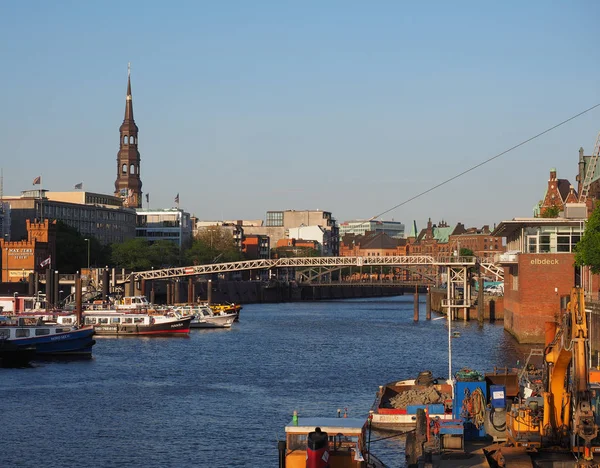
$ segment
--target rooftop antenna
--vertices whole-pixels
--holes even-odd
[[[130,77],[131,65],[129,61],[128,64],[128,78]]]

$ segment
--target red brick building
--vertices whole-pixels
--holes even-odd
[[[346,234],[342,239],[340,246],[340,256],[350,257],[359,256],[369,257],[370,256],[402,256],[407,255],[407,243],[406,239],[401,239],[393,238],[382,232],[368,232],[364,235]]]
[[[433,225],[430,218],[426,228],[422,230],[416,237],[408,237],[408,245],[409,255],[428,255],[436,257],[441,256],[450,256],[453,254],[452,249],[453,245],[450,244],[450,237],[465,233],[466,231],[463,224],[459,223],[453,228],[448,225],[444,220],[437,225]]]
[[[573,286],[579,285],[588,291],[598,291],[598,277],[589,275],[586,269],[581,269],[574,266],[574,247],[581,237],[584,225],[584,219],[561,218],[518,218],[501,223],[492,234],[507,238],[507,253],[500,255],[500,265],[504,267],[504,327],[522,343],[544,343],[545,322],[554,322],[560,310],[560,297],[569,294]]]
[[[550,175],[546,192],[542,201],[540,203],[536,215],[542,217],[555,217],[560,212],[564,212],[566,203],[578,203],[578,198],[574,188],[567,179],[558,179],[556,169],[552,168],[550,171]],[[556,214],[551,213],[556,210]]]
[[[56,232],[56,221],[51,222],[47,220],[40,222],[32,222],[26,219],[27,236],[27,240],[15,241],[6,241],[0,238],[0,248],[2,252],[2,282],[13,282],[26,281],[31,273],[40,272],[45,268],[41,266],[42,262],[48,259],[56,258],[55,252]]]
[[[502,237],[496,236],[492,236],[488,225],[485,225],[481,228],[467,228],[465,233],[457,234],[451,234],[449,237],[450,251],[459,253],[461,249],[465,248],[473,251],[474,255],[478,257],[493,257],[497,254],[503,253],[505,249],[502,241]]]

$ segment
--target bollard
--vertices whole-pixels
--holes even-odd
[[[106,300],[109,294],[109,272],[108,267],[107,267],[103,269],[102,274],[102,300]]]
[[[82,284],[81,275],[78,270],[75,277],[75,311],[77,318],[77,322],[80,327],[83,324],[82,321]]]

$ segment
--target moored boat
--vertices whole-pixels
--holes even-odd
[[[415,427],[417,410],[422,409],[426,410],[431,418],[438,418],[442,420],[452,419],[452,381],[441,379],[433,379],[430,373],[425,372],[420,374],[417,379],[392,382],[380,387],[373,405],[372,427],[379,430],[398,431],[404,431]]]
[[[370,451],[369,434],[369,420],[357,418],[329,418],[325,417],[301,418],[294,416],[291,422],[285,426],[286,440],[279,444],[280,465],[289,468],[298,468],[328,466],[339,468],[384,468],[385,464]]]
[[[232,325],[236,317],[235,313],[228,314],[224,313],[216,314],[209,306],[179,306],[172,311],[184,317],[192,316],[192,320],[190,323],[190,328],[230,328]]]
[[[83,320],[85,326],[92,326],[98,335],[118,335],[127,336],[144,335],[151,336],[184,335],[189,333],[191,321],[193,317],[181,317],[174,313],[155,315],[151,315],[147,313],[123,313],[115,311],[85,311]]]
[[[20,346],[2,338],[0,341],[0,367],[6,368],[17,367],[25,367],[36,357],[36,350],[35,346]]]
[[[28,324],[21,318],[16,321],[4,320],[0,321],[0,339],[22,348],[35,347],[35,357],[68,356],[78,356],[89,357],[92,353],[92,348],[95,343],[93,336],[95,330],[91,327],[79,328],[67,325],[45,324],[41,320],[34,324]]]
[[[239,321],[239,317],[241,309],[242,309],[242,305],[234,303],[228,303],[224,304],[210,304],[210,308],[217,314],[235,314],[235,321]]]

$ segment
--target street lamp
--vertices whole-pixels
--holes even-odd
[[[90,239],[87,238],[83,240],[85,240],[87,244],[87,265],[88,273],[89,275],[90,261]]]

